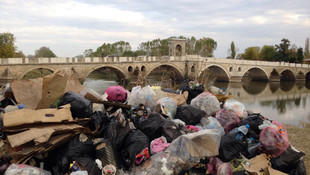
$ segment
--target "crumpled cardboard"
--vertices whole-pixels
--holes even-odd
[[[73,120],[70,109],[71,104],[63,105],[61,109],[54,108],[37,110],[28,109],[26,108],[9,112],[3,114],[3,127],[5,128],[19,126],[28,124],[43,123],[60,123],[64,121],[73,121]]]
[[[60,134],[74,132],[80,130],[85,130],[84,127],[77,124],[73,124],[69,123],[70,124],[54,124],[47,126],[33,127],[28,129],[28,130],[12,135],[8,135],[7,138],[12,148],[13,147],[14,147],[22,145],[31,141],[34,141],[35,145],[37,145],[41,143],[47,142],[53,134]]]
[[[76,75],[70,70],[61,70],[49,75],[44,77],[31,80],[15,80],[11,82],[11,88],[15,98],[17,102],[25,104],[27,108],[34,109],[40,109],[49,108],[51,104],[53,104],[67,92],[72,91],[78,94],[83,88],[78,79]]]
[[[243,164],[242,162],[242,165],[247,172],[252,175],[266,175],[264,174],[273,175],[287,175],[287,174],[277,170],[273,169],[272,169],[270,161],[270,157],[265,154],[260,154],[255,157],[251,159],[250,159],[248,164]]]

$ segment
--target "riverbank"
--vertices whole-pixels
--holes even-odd
[[[306,167],[307,172],[309,173],[310,169],[310,137],[309,132],[310,134],[310,128],[299,128],[295,126],[286,124],[285,126],[286,126],[288,133],[289,140],[292,145],[298,150],[303,152],[306,154],[304,158],[304,162]]]

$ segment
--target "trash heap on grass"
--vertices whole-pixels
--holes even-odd
[[[129,92],[121,86],[113,86],[108,88],[103,96],[91,89],[80,84],[76,75],[68,70],[62,70],[48,76],[32,80],[16,80],[7,85],[1,94],[1,111],[0,174],[47,174],[97,175],[120,174],[224,174],[253,174],[257,175],[264,174],[276,175],[289,174],[306,174],[303,158],[305,154],[297,150],[289,143],[287,130],[283,124],[277,121],[273,121],[257,113],[247,112],[243,104],[224,94],[222,89],[214,87],[207,92],[203,86],[188,80],[183,81],[180,91],[156,88],[149,86],[142,87],[136,86]]]

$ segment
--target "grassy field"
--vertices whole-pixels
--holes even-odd
[[[290,125],[286,125],[288,133],[289,140],[292,145],[298,150],[303,152],[306,154],[304,158],[304,162],[308,173],[309,175],[310,167],[310,128],[299,128],[295,126]]]

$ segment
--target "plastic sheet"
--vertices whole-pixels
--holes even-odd
[[[176,115],[177,106],[176,102],[171,98],[169,97],[165,97],[163,98],[162,98],[157,101],[156,102],[156,106],[158,105],[160,107],[160,114],[161,113],[164,115],[168,116],[171,120],[174,119],[175,113]],[[157,111],[157,107],[156,109],[156,113],[157,112],[159,112],[159,111]]]
[[[16,175],[20,174],[27,175],[51,175],[51,173],[45,170],[35,167],[27,165],[17,164],[11,164],[7,170],[6,169],[5,175]]]
[[[128,174],[146,175],[161,174],[165,175],[174,174],[181,174],[188,170],[200,162],[201,158],[218,155],[218,150],[220,142],[221,134],[216,130],[211,129],[209,130],[205,130],[194,133],[183,135],[174,140],[168,148],[163,152],[153,155],[150,160],[148,160],[138,167],[134,167],[132,171]]]
[[[230,110],[231,110],[235,112],[239,118],[246,117],[247,117],[247,113],[245,109],[245,106],[240,102],[236,100],[232,99],[228,99],[224,104],[224,108]]]
[[[178,107],[176,113],[175,118],[183,121],[188,125],[195,125],[199,123],[202,117],[203,118],[205,116],[205,112],[201,110],[198,108],[185,104]]]
[[[155,107],[155,99],[156,95],[155,93],[149,85],[142,88],[139,86],[133,87],[129,98],[128,100],[128,104],[133,106],[134,107],[139,106],[137,105],[142,104],[149,108],[153,111],[154,111]]]
[[[288,138],[287,131],[285,127],[281,122],[274,121],[271,123],[275,125],[278,127],[277,129],[273,127],[270,126],[263,129],[260,133],[260,138],[259,140],[262,146],[261,148],[263,152],[264,152],[271,155],[273,157],[277,157],[279,156],[288,148],[289,144]]]
[[[218,130],[221,134],[222,135],[226,134],[225,133],[224,129],[217,119],[213,117],[205,117],[201,118],[199,126],[200,126],[204,129],[214,129]]]
[[[216,112],[220,110],[220,104],[216,97],[212,94],[208,92],[204,92],[200,94],[193,99],[192,100],[190,104],[192,106],[200,109],[204,111],[205,112],[207,116],[211,116],[215,114]]]
[[[221,109],[220,111],[216,112],[215,118],[219,121],[219,123],[223,126],[224,130],[226,133],[232,130],[233,128],[237,127],[240,122],[240,121],[236,113],[233,111],[225,109]]]

